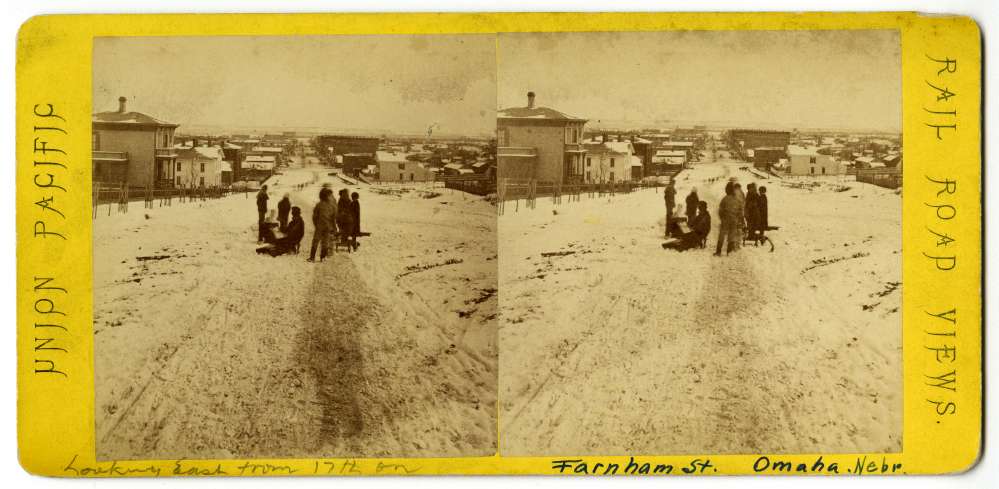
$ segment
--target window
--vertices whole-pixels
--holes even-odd
[[[399,175],[398,181],[399,180],[400,182],[404,180],[404,176],[401,172]]]
[[[592,158],[588,157],[586,159],[586,166],[589,167],[591,166],[591,159]]]
[[[589,182],[591,181],[591,173],[588,169],[586,172],[586,181]]]
[[[201,162],[203,163],[200,163],[200,172],[203,173],[205,172],[205,163]]]
[[[609,182],[613,183],[615,181],[615,177],[614,172],[610,172],[609,175]]]
[[[820,169],[822,170],[822,174],[826,174],[826,169],[827,168],[823,167]]]
[[[817,157],[813,156],[809,158],[810,160],[810,164],[816,164],[817,161]]]
[[[410,173],[410,181],[413,181],[415,178],[414,173]]]
[[[100,134],[96,132],[92,133],[92,150],[95,151],[99,151],[100,149]]]
[[[405,163],[399,163],[398,165],[398,169],[400,170],[404,170],[405,168]]]
[[[201,176],[200,179],[200,186],[203,187],[204,187],[205,182],[204,177],[205,176]]]
[[[508,128],[503,128],[498,131],[499,146],[510,146],[510,137]]]
[[[611,157],[613,158],[610,158],[610,167],[614,167],[615,165],[615,158]]]
[[[810,174],[814,174],[815,173],[815,169],[816,168],[812,167],[810,169]]]
[[[182,163],[178,161],[176,164],[176,171],[180,172],[182,169]]]
[[[176,184],[177,186],[181,186],[181,178],[180,176],[176,176]]]

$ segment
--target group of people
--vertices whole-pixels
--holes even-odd
[[[685,200],[685,214],[689,231],[684,231],[680,226],[678,220],[673,218],[673,210],[675,206],[676,189],[672,181],[666,186],[664,198],[667,209],[667,237],[674,237],[679,239],[665,244],[664,248],[682,251],[693,248],[704,248],[711,226],[711,220],[706,201],[702,201],[698,196],[696,188],[692,188]]]
[[[726,247],[726,254],[738,249],[746,238],[758,244],[764,239],[765,231],[769,229],[768,212],[768,200],[765,186],[760,186],[758,190],[755,183],[749,183],[744,194],[740,183],[730,180],[726,185],[725,190],[726,194],[719,206],[720,230],[715,252],[715,256],[721,256],[722,247]]]
[[[340,189],[339,194],[339,201],[333,197],[333,190],[325,185],[319,192],[319,202],[314,206],[312,218],[315,229],[308,261],[314,262],[316,258],[317,247],[320,253],[319,261],[323,261],[329,252],[331,238],[339,237],[349,247],[355,250],[359,247],[357,238],[360,234],[360,207],[359,196],[357,192],[349,193],[347,189]]]
[[[359,247],[357,238],[360,234],[360,205],[358,192],[349,193],[347,189],[339,190],[339,203],[333,196],[333,190],[326,185],[319,191],[319,202],[313,207],[312,220],[315,231],[308,261],[314,262],[319,247],[321,261],[329,254],[330,240],[337,236],[348,246],[355,250]],[[256,197],[258,216],[258,243],[266,243],[257,249],[257,253],[277,256],[298,250],[305,231],[304,221],[301,216],[301,208],[293,205],[287,192],[277,204],[277,220],[268,217],[268,186],[263,184]]]
[[[767,193],[764,186],[757,187],[755,183],[749,183],[744,194],[741,184],[733,178],[726,184],[725,191],[726,195],[720,202],[718,214],[719,220],[719,232],[714,256],[721,256],[722,247],[726,247],[726,254],[738,249],[746,238],[758,244],[764,239],[765,233],[769,228],[769,213]],[[706,201],[700,200],[696,188],[692,188],[685,200],[685,213],[689,231],[683,231],[674,215],[676,188],[671,180],[664,192],[664,198],[667,211],[667,237],[679,238],[662,246],[680,251],[697,247],[704,248],[711,228],[711,220]]]

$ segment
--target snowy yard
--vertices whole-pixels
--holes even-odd
[[[696,185],[713,218],[707,249],[681,252],[662,250],[665,211],[662,191],[648,190],[557,205],[539,197],[536,209],[505,213],[500,219],[500,451],[505,455],[899,452],[902,431],[901,296],[901,197],[890,190],[840,179],[821,181],[761,179],[733,162],[703,163],[678,175],[677,203]],[[754,180],[768,189],[771,224],[782,228],[769,233],[777,249],[749,246],[728,257],[712,257],[718,224],[717,209],[728,176],[736,176],[743,185]]]
[[[361,194],[363,230],[371,232],[356,254],[337,253],[325,263],[306,263],[312,235],[311,210],[323,182],[338,190],[346,184],[321,169],[298,169],[270,179],[270,208],[287,192],[307,224],[301,254],[276,257],[256,254],[256,214],[254,194],[147,209],[133,202],[128,213],[94,220],[94,306],[97,458],[106,459],[363,456],[399,457],[491,455],[495,451],[497,351],[496,324],[497,292],[495,207],[480,198],[443,189],[435,196],[416,190],[353,186]],[[300,192],[293,185],[310,184]]]

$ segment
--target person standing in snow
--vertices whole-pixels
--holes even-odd
[[[340,234],[340,239],[348,244],[352,249],[354,244],[353,233],[354,227],[352,205],[349,195],[348,189],[341,189],[339,192],[339,199],[336,216],[336,221]]]
[[[675,206],[675,199],[676,191],[672,176],[664,191],[664,201],[667,212],[666,213],[666,232],[665,234],[667,238],[670,236],[672,216],[673,216],[673,210]]]
[[[743,219],[743,205],[736,194],[736,188],[737,184],[726,185],[726,195],[722,200],[719,206],[719,233],[716,247],[715,256],[721,256],[722,247],[727,243],[726,254],[730,253],[736,249],[736,243],[741,237],[740,225]]]
[[[756,243],[758,238],[757,235],[760,225],[759,206],[759,195],[757,191],[755,182],[747,184],[747,192],[744,209],[746,227],[748,238]]]
[[[332,198],[332,190],[324,187],[320,190],[319,195],[320,200],[314,208],[312,217],[314,228],[314,233],[308,262],[314,262],[317,249],[317,247],[321,247],[320,256],[320,261],[324,260],[328,253],[330,236],[335,230],[335,224],[334,220],[337,213],[337,208],[335,203]]]
[[[687,221],[689,225],[693,225],[694,220],[698,213],[698,205],[700,201],[698,196],[696,187],[692,188],[685,200]]]
[[[759,186],[759,193],[758,202],[760,221],[760,233],[761,235],[768,230],[769,225],[768,216],[768,199],[765,186]]]
[[[258,214],[258,242],[263,242],[265,237],[264,224],[268,198],[267,191],[267,185],[263,185],[256,196],[256,202]]]
[[[286,192],[283,197],[279,202],[277,206],[278,214],[279,229],[281,232],[285,232],[288,225],[288,217],[292,207],[290,201],[289,196]]]
[[[359,195],[356,191],[351,194],[351,208],[353,219],[353,232],[352,234],[354,242],[354,249],[358,249],[357,237],[360,236],[361,231],[360,222],[360,208]]]
[[[745,234],[745,207],[746,195],[740,183],[734,182],[733,187],[734,191],[734,195],[738,201],[739,217],[737,221],[736,233],[736,237],[733,241],[732,245],[737,249],[741,247],[742,241]]]

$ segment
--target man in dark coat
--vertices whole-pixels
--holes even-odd
[[[267,191],[267,185],[263,185],[256,196],[256,202],[258,213],[258,242],[263,242],[265,237],[265,228],[264,224],[268,198]]]
[[[748,238],[756,242],[760,224],[759,203],[759,195],[757,192],[755,183],[749,183],[747,186],[747,192],[744,206],[744,211],[747,233]]]
[[[760,222],[760,226],[761,234],[769,229],[768,213],[768,199],[765,186],[761,186],[758,190],[759,192],[758,203]]]
[[[673,215],[673,210],[675,206],[676,189],[672,177],[670,181],[664,189],[664,201],[667,212],[666,215],[666,232],[665,234],[667,238],[671,236],[671,223]]]
[[[697,205],[698,211],[692,226],[693,233],[697,239],[697,246],[704,249],[704,247],[711,228],[711,220],[706,201],[699,201]]]
[[[347,189],[341,189],[339,193],[339,201],[337,206],[336,223],[340,233],[340,239],[348,244],[353,249],[353,244],[356,240],[354,236],[354,225],[352,203]]]
[[[697,192],[697,188],[692,188],[685,200],[686,209],[685,212],[688,224],[692,225],[694,220],[698,213],[698,206],[700,201]]]
[[[279,229],[281,232],[285,232],[288,225],[288,221],[289,213],[292,207],[290,202],[289,195],[286,193],[277,205],[278,215]]]
[[[360,236],[361,231],[360,222],[360,208],[359,195],[356,191],[351,194],[351,209],[353,217],[353,227],[354,249],[358,249],[357,237]]]
[[[329,249],[329,240],[331,233],[336,230],[335,218],[337,211],[336,203],[332,195],[333,191],[325,187],[321,189],[319,194],[320,200],[314,208],[312,217],[314,226],[314,234],[310,254],[308,261],[313,262],[315,258],[317,247],[321,247],[320,256],[320,262],[327,256]]]

